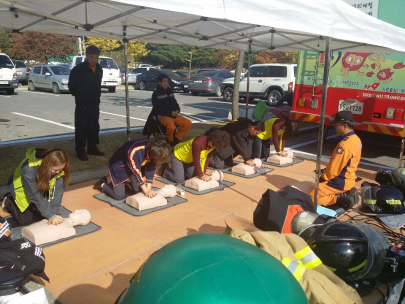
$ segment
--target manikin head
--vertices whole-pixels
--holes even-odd
[[[224,173],[222,171],[216,170],[212,172],[211,176],[212,180],[214,180],[220,182],[222,181],[224,177]]]
[[[74,226],[79,225],[87,225],[90,221],[91,217],[90,212],[86,209],[78,209],[80,210],[75,210],[75,211],[69,214],[69,218],[72,222],[73,227]]]
[[[166,198],[167,197],[173,197],[175,196],[177,191],[176,192],[176,187],[173,185],[165,185],[165,186],[158,190],[158,191],[162,196]]]
[[[257,158],[253,159],[253,161],[255,165],[255,167],[260,168],[262,165],[262,161],[260,160],[262,159]]]

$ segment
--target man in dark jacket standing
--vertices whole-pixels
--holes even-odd
[[[254,122],[246,118],[239,118],[237,121],[229,123],[219,129],[230,134],[231,140],[231,144],[223,149],[215,149],[209,163],[210,167],[221,169],[224,168],[224,165],[233,166],[233,158],[238,155],[241,155],[246,165],[255,166],[251,159],[253,142],[255,137],[264,130],[264,123],[261,121],[256,121]]]
[[[169,85],[168,76],[164,74],[160,74],[157,79],[158,79],[158,85],[157,89],[153,92],[152,97],[153,110],[155,114],[157,114],[159,120],[162,125],[166,127],[167,133],[167,138],[170,145],[174,146],[178,143],[184,138],[191,126],[192,122],[178,113],[180,113],[180,108]],[[176,136],[174,133],[176,129],[176,124],[181,128],[176,132]]]
[[[75,98],[76,107],[75,110],[75,147],[78,158],[82,161],[88,161],[85,149],[87,143],[87,154],[101,156],[105,154],[99,150],[97,146],[99,143],[99,108],[101,93],[101,83],[103,75],[103,71],[98,62],[100,51],[96,46],[90,45],[86,50],[86,60],[74,67],[71,71],[68,84],[70,92]]]

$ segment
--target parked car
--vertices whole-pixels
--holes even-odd
[[[178,75],[178,76],[182,78],[189,79],[188,74],[189,73],[177,71],[173,71],[174,73]]]
[[[135,75],[139,75],[149,70],[149,69],[153,69],[153,67],[151,66],[149,67],[139,67],[132,70],[132,71]]]
[[[176,74],[171,71],[154,69],[149,69],[149,70],[139,75],[137,75],[137,79],[135,89],[144,90],[155,90],[158,84],[157,77],[162,73],[167,75],[169,79],[169,84],[173,91],[177,90],[181,90],[187,93],[188,91],[188,81],[181,78]]]
[[[208,70],[200,71],[199,74],[192,75],[189,81],[189,90],[193,96],[197,96],[200,93],[209,93],[214,94],[219,97],[222,95],[222,90],[221,85],[224,80],[230,78],[234,79],[234,75],[226,70],[218,70],[206,69]]]
[[[133,70],[128,69],[128,84],[136,84],[136,75],[133,71]],[[121,69],[121,83],[124,84],[125,84],[125,69]]]
[[[15,67],[13,63],[7,54],[3,53],[0,53],[0,89],[4,89],[8,92],[6,93],[11,95],[14,94],[14,89],[18,88],[18,84],[17,73]]]
[[[13,58],[12,62],[13,62],[16,69],[17,74],[17,78],[19,82],[23,84],[27,84],[28,82],[28,77],[30,70],[22,60],[14,60]]]
[[[250,69],[249,102],[256,98],[266,99],[268,106],[275,106],[280,105],[283,101],[287,101],[288,104],[292,103],[293,92],[295,84],[295,80],[297,69],[297,64],[278,64],[255,64],[250,67]],[[226,79],[221,85],[223,92],[223,97],[225,101],[232,102],[234,79]],[[246,97],[247,87],[247,74],[242,80],[241,78],[239,94],[242,97]]]
[[[154,67],[150,64],[140,64],[139,63],[138,68],[149,67]]]
[[[58,94],[61,92],[69,92],[68,83],[70,73],[71,69],[69,67],[58,65],[38,65],[33,67],[28,80],[28,91],[35,91],[36,89],[51,90],[54,94]]]

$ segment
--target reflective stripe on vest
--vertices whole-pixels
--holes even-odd
[[[322,262],[311,249],[309,246],[308,246],[294,254],[300,261],[303,265],[312,269],[322,264]]]
[[[292,260],[287,258],[283,258],[282,263],[283,265],[287,267],[287,269],[291,272],[298,282],[300,281],[307,267],[298,262]]]

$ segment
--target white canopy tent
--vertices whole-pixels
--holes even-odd
[[[339,0],[210,0],[200,1],[178,0],[22,0],[7,1],[0,0],[0,27],[18,32],[31,31],[82,36],[129,40],[142,40],[148,42],[167,44],[184,44],[193,46],[250,51],[274,50],[279,51],[296,51],[307,50],[325,52],[325,62],[329,62],[330,51],[384,52],[405,52],[405,30],[376,19]],[[317,168],[319,172],[322,147],[323,129],[329,65],[325,65],[321,109],[321,116],[318,146]],[[129,114],[128,87],[126,87],[127,123],[128,132],[130,131]]]

